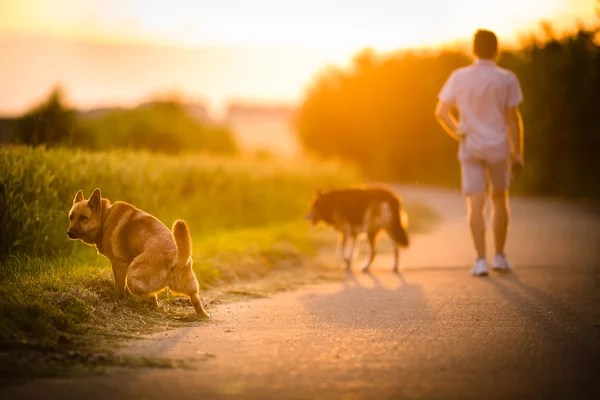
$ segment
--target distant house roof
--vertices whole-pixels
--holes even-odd
[[[120,107],[103,107],[99,108],[96,108],[83,111],[79,111],[79,115],[84,118],[89,118],[93,119],[97,118],[101,118],[107,114],[108,113],[116,111],[124,110],[124,108]]]
[[[261,118],[269,117],[290,118],[294,112],[294,108],[286,105],[267,105],[257,104],[235,103],[230,103],[227,109],[226,117],[227,121],[233,118],[238,118],[242,117],[247,118],[254,118],[252,117]]]

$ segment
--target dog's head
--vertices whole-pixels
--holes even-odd
[[[319,189],[316,194],[312,201],[310,209],[308,213],[305,217],[305,220],[309,221],[314,225],[320,221],[324,219],[324,212],[325,200],[323,194],[323,192]]]
[[[74,240],[80,239],[88,243],[92,243],[101,228],[102,218],[102,201],[101,194],[99,189],[95,189],[89,199],[85,201],[83,193],[80,189],[76,194],[73,201],[73,205],[69,212],[69,220],[70,224],[67,233],[68,238]]]

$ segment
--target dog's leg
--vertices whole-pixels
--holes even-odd
[[[198,293],[197,292],[190,295],[190,301],[192,304],[197,314],[201,316],[206,318],[210,318],[212,316],[207,312],[205,311],[202,305],[201,300]]]
[[[344,264],[345,269],[350,269],[350,265],[348,263],[346,259],[345,253],[347,240],[347,236],[346,231],[344,231],[339,234],[338,241],[338,249],[340,258]]]
[[[169,264],[167,260],[158,259],[154,253],[145,252],[137,256],[129,266],[127,276],[127,286],[132,293],[152,305],[157,306],[157,302],[156,293],[166,287],[168,276],[168,271],[166,266]],[[165,268],[156,268],[161,265],[165,265]]]
[[[369,272],[370,265],[371,265],[375,256],[376,252],[375,246],[375,242],[377,234],[377,231],[371,231],[367,232],[367,239],[369,246],[369,257],[362,268],[362,272],[366,272],[365,273]]]
[[[393,243],[394,247],[394,260],[393,269],[392,269],[394,273],[398,273],[399,271],[399,255],[400,249],[398,245],[395,242]]]
[[[350,237],[350,241],[349,252],[346,259],[345,258],[346,265],[346,269],[349,270],[351,269],[351,264],[353,259],[355,246],[356,242],[356,235],[351,234]]]
[[[198,293],[199,291],[199,287],[198,282],[192,268],[192,261],[191,259],[183,266],[175,267],[169,282],[169,287],[175,292],[189,295],[190,301],[196,312],[199,315],[206,318],[210,318],[210,314],[205,311],[203,307]]]
[[[400,247],[395,240],[391,230],[391,228],[386,228],[386,231],[391,241],[393,246],[394,258],[393,269],[392,269],[394,273],[398,273],[399,271],[399,261],[400,257],[399,253],[400,251]]]
[[[123,263],[116,261],[111,262],[113,275],[114,277],[115,290],[117,298],[121,299],[124,297],[125,291],[126,279],[128,266],[127,263]]]

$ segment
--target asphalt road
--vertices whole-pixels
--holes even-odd
[[[356,272],[342,282],[314,286],[268,298],[212,307],[213,320],[209,323],[159,334],[133,344],[122,351],[132,354],[193,359],[193,370],[120,369],[108,375],[79,379],[42,380],[0,389],[0,398],[79,399],[460,399],[501,399],[600,398],[600,215],[583,206],[539,199],[512,199],[513,219],[507,249],[517,271],[512,274],[475,278],[468,275],[474,257],[464,219],[464,201],[458,192],[434,188],[398,187],[403,196],[428,203],[444,218],[433,231],[413,236],[411,248],[402,253],[403,274],[392,275],[390,255],[379,255],[369,276],[359,273],[360,261],[355,263]]]

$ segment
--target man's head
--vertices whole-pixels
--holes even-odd
[[[495,59],[498,53],[498,40],[496,35],[492,31],[480,29],[475,33],[473,43],[473,51],[476,57],[480,59],[484,59],[491,60]]]

